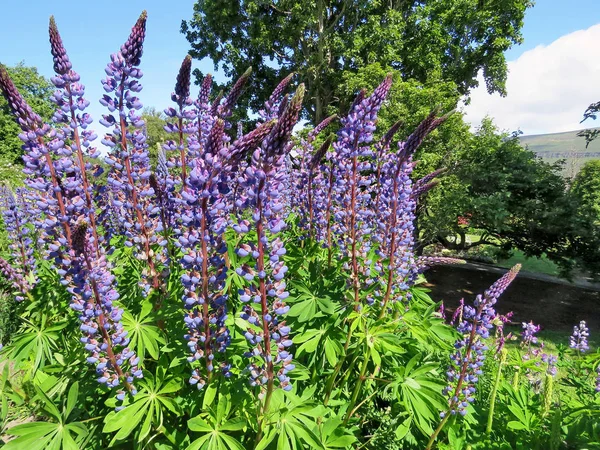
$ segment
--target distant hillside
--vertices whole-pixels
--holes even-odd
[[[573,177],[586,162],[593,159],[600,159],[600,139],[591,142],[586,150],[585,139],[576,135],[580,130],[566,132],[525,136],[520,136],[520,141],[523,146],[526,146],[540,157],[551,162],[561,159],[566,159],[565,172],[565,176]]]

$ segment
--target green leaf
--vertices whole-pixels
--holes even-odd
[[[206,388],[204,394],[202,406],[203,409],[206,409],[211,406],[216,396],[217,392],[217,387],[216,383],[210,383]]]
[[[79,390],[79,382],[75,381],[69,390],[67,400],[67,401],[64,415],[66,419],[71,413],[77,402]]]
[[[187,450],[198,450],[205,444],[208,439],[210,439],[211,435],[207,434],[197,439],[190,444],[186,449]]]
[[[410,416],[396,428],[395,433],[396,438],[400,441],[406,436],[410,429],[410,428],[412,421],[412,416]]]
[[[202,432],[209,433],[213,431],[213,428],[203,419],[199,416],[196,417],[189,420],[188,421],[188,428],[193,431],[198,432]]]
[[[516,421],[509,421],[507,425],[508,427],[509,428],[515,430],[525,430],[528,428],[523,423]]]
[[[226,422],[220,426],[220,429],[226,431],[237,431],[243,429],[246,425],[246,420],[242,417],[238,417],[230,420]]]

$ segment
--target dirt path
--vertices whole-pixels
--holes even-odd
[[[586,320],[591,330],[600,331],[600,292],[597,285],[592,285],[590,289],[576,286],[550,276],[532,277],[526,273],[516,279],[501,297],[497,304],[497,310],[503,314],[513,310],[513,321],[518,323],[532,321],[549,330],[568,331],[581,320]],[[459,300],[464,297],[466,301],[472,301],[477,293],[482,293],[507,270],[498,268],[490,268],[469,264],[458,266],[436,266],[425,273],[428,282],[424,285],[432,290],[431,295],[435,301],[444,300],[445,305],[452,310],[458,305]]]

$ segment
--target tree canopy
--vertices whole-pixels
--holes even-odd
[[[182,22],[181,28],[191,45],[191,54],[195,59],[210,58],[217,69],[221,68],[234,81],[251,65],[255,71],[251,80],[249,105],[255,109],[260,108],[278,80],[293,72],[306,84],[308,100],[305,104],[304,117],[319,122],[328,112],[328,107],[344,110],[352,97],[340,90],[344,76],[374,62],[398,71],[403,79],[426,83],[434,73],[439,80],[454,82],[459,94],[466,94],[478,84],[477,75],[482,71],[488,91],[504,94],[507,69],[504,51],[522,40],[521,31],[525,10],[534,3],[530,0],[377,0],[316,0],[308,1],[286,0],[197,0],[192,19]],[[196,77],[204,75],[196,69]]]
[[[465,146],[452,153],[447,164],[451,169],[448,175],[442,179],[440,188],[436,189],[425,199],[420,218],[420,228],[425,243],[439,242],[449,249],[462,250],[484,244],[501,247],[507,252],[513,249],[520,249],[528,256],[540,256],[544,254],[564,268],[569,268],[572,264],[571,245],[581,233],[580,224],[577,218],[577,207],[568,191],[565,180],[561,175],[561,163],[548,164],[520,145],[517,132],[511,135],[501,134],[491,119],[485,119],[476,133],[466,140]],[[466,236],[475,229],[481,237],[470,242]]]

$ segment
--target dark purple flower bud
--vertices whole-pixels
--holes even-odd
[[[63,75],[69,72],[72,66],[65,49],[60,35],[57,28],[54,16],[50,16],[49,31],[51,50],[54,62],[54,69],[57,74]]]
[[[208,104],[210,92],[211,92],[213,79],[211,74],[207,74],[203,80],[200,89],[198,100],[199,104]]]
[[[233,107],[241,95],[246,84],[249,78],[252,71],[250,66],[240,77],[233,86],[224,101],[222,105],[219,106],[218,112],[220,117],[225,118],[230,117],[231,113]]]
[[[143,44],[145,37],[147,14],[144,10],[139,17],[130,34],[126,42],[121,47],[121,53],[127,65],[131,67],[137,66],[140,64],[143,51]]]
[[[5,67],[0,64],[0,90],[7,101],[9,107],[15,116],[22,130],[26,132],[42,128],[41,118],[31,108],[18,91],[11,79]]]
[[[180,107],[183,107],[183,105],[188,99],[190,95],[190,84],[191,68],[192,60],[190,55],[187,55],[183,61],[179,72],[177,78],[175,89],[176,100]]]

